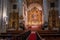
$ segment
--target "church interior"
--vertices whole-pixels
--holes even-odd
[[[60,40],[60,0],[0,0],[0,40]]]

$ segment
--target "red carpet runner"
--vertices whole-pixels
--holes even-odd
[[[37,34],[33,32],[29,35],[28,40],[36,40],[37,39],[36,35]]]

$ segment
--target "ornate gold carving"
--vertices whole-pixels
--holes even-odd
[[[28,11],[28,24],[31,25],[39,25],[42,21],[42,10],[40,10],[35,7],[33,8],[32,9]]]
[[[14,12],[12,13],[10,13],[9,18],[9,25],[8,29],[12,29],[10,28],[17,29],[19,26],[19,17],[18,13]]]
[[[49,25],[49,29],[51,29],[55,27],[56,28],[60,27],[59,26],[59,20],[58,15],[58,11],[53,9],[54,10],[50,10],[49,13],[49,20],[48,18]]]

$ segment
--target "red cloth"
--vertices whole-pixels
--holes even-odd
[[[37,33],[31,33],[29,36],[28,40],[36,40],[37,39],[36,34]]]

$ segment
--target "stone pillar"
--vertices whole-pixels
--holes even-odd
[[[44,18],[45,22],[48,22],[48,4],[47,0],[43,0],[43,4],[44,12]]]
[[[23,16],[23,0],[18,0],[18,7],[19,17]],[[19,19],[19,23],[23,21],[24,20]]]
[[[44,20],[44,26],[47,25],[49,24],[47,24],[48,22],[48,1],[47,0],[43,0],[43,8]],[[43,27],[43,29],[48,30],[48,27],[44,28],[46,27]]]
[[[58,2],[59,6],[58,10],[59,8],[59,34],[60,32],[60,0]]]
[[[19,11],[19,15],[24,15],[22,14],[23,12],[23,0],[18,0],[18,5]]]
[[[1,32],[2,28],[1,30],[2,26],[2,0],[0,0],[0,34]]]
[[[59,8],[59,17],[60,15],[60,0],[59,0],[59,4],[58,2],[59,6],[58,10]]]
[[[2,0],[3,2],[2,1],[3,5],[2,8],[3,6],[2,12],[3,16],[2,17],[3,21],[2,19],[2,33],[6,32],[6,23],[7,11],[7,0]]]

